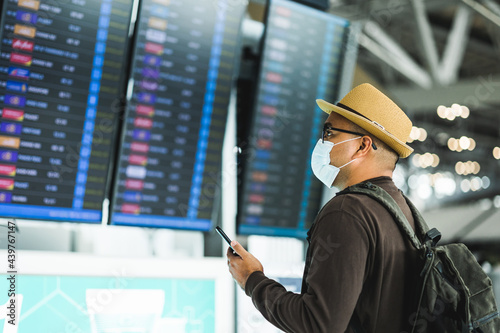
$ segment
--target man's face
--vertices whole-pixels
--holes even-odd
[[[342,166],[352,160],[352,155],[356,152],[360,142],[357,140],[352,140],[357,137],[357,135],[334,130],[326,130],[324,138],[325,141],[329,141],[335,144],[330,153],[330,164],[337,167]],[[326,126],[346,130],[350,130],[349,122],[343,117],[333,112],[332,112],[325,122]],[[332,185],[338,188],[343,188],[343,184],[348,177],[348,166],[342,169]],[[343,141],[351,139],[351,141],[343,142]],[[336,144],[342,142],[342,144],[338,145]]]

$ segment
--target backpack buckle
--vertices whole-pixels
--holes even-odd
[[[370,182],[365,182],[367,183],[362,183],[361,186],[362,187],[367,189],[374,190],[376,189],[376,186]]]
[[[435,228],[432,228],[426,233],[424,239],[424,243],[432,242],[431,243],[431,247],[435,247],[441,238],[442,236],[440,232]]]

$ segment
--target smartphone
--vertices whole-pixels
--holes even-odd
[[[231,245],[231,240],[219,226],[215,226],[217,227],[215,228],[218,233],[228,244],[231,249],[232,249],[233,253],[234,254],[238,255],[237,253]]]

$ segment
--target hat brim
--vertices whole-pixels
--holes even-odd
[[[316,101],[321,110],[328,114],[334,112],[344,117],[369,132],[392,148],[401,158],[406,158],[413,152],[413,148],[412,148],[378,125],[363,117],[343,108],[320,99],[316,100]]]

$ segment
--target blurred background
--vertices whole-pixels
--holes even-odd
[[[367,81],[388,95],[406,112],[414,124],[408,143],[416,151],[398,164],[393,177],[397,186],[415,203],[430,226],[442,231],[442,243],[463,242],[470,248],[494,283],[495,293],[500,297],[500,3],[490,0],[435,1],[415,0],[373,1],[301,0],[6,0],[0,7],[0,241],[2,274],[16,274],[19,327],[12,328],[0,313],[0,326],[6,332],[274,332],[230,278],[225,261],[226,245],[213,229],[217,224],[263,262],[267,275],[280,281],[289,290],[299,293],[306,248],[306,234],[320,208],[337,190],[328,190],[311,174],[310,157],[326,116],[315,104],[317,97],[336,103],[353,87]],[[10,284],[3,278],[0,307],[8,306]]]

